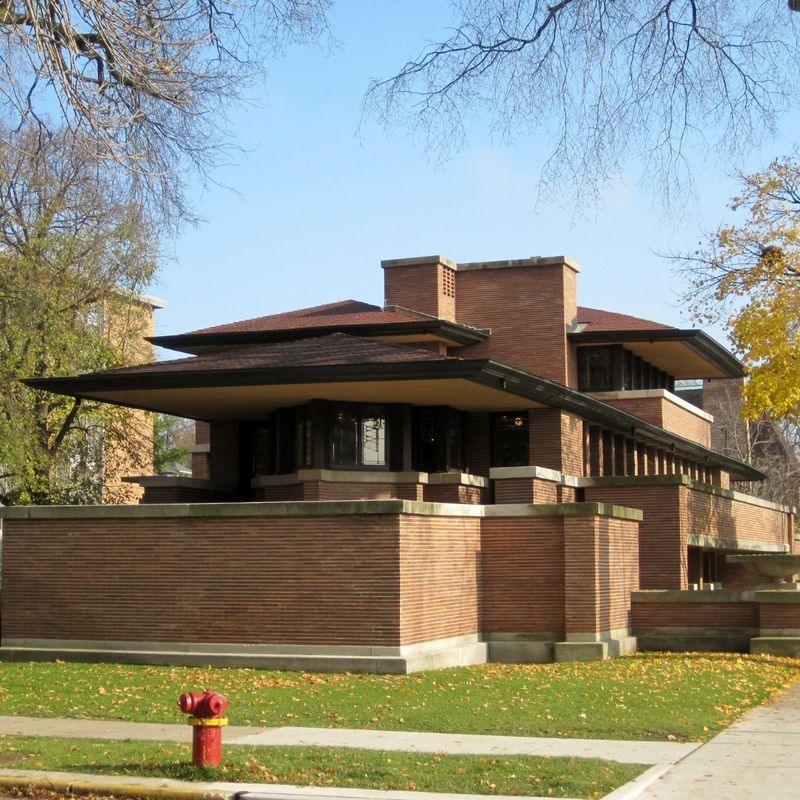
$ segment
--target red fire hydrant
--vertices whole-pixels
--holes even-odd
[[[228,720],[222,715],[228,706],[227,697],[207,689],[204,693],[183,693],[177,702],[181,711],[189,714],[188,723],[193,726],[193,765],[200,767],[219,767],[221,760],[222,738],[222,726],[228,725]]]

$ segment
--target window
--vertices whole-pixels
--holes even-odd
[[[583,347],[578,349],[579,390],[593,392],[629,390],[642,390],[664,388],[671,391],[674,387],[674,378],[620,345]]]
[[[252,444],[252,475],[270,475],[276,473],[276,466],[277,444],[275,436],[274,420],[271,418],[266,421],[259,423],[252,428],[251,440]]]
[[[465,468],[464,421],[464,413],[450,407],[440,406],[415,408],[413,412],[413,450],[412,463],[414,469],[425,472],[446,472],[452,470],[461,470]]]
[[[528,415],[525,411],[494,414],[492,420],[492,467],[525,466],[529,464],[529,436]]]
[[[620,348],[614,347],[587,347],[578,349],[579,361],[579,388],[584,391],[609,391],[620,388],[615,377],[616,358],[617,352]]]
[[[386,468],[387,464],[386,453],[386,411],[381,407],[372,407],[366,406],[361,408],[355,407],[336,407],[332,413],[330,442],[331,466],[340,467]]]

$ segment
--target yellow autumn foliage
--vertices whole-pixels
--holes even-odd
[[[743,190],[731,203],[731,210],[744,217],[740,223],[721,226],[702,250],[683,260],[692,276],[693,306],[696,316],[706,321],[722,316],[727,322],[733,344],[748,373],[744,394],[746,416],[753,419],[765,414],[777,418],[800,419],[800,164],[796,156],[773,160],[765,171],[742,177]]]

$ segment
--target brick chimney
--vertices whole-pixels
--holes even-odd
[[[578,266],[562,256],[554,256],[502,261],[463,263],[457,264],[458,322],[473,327],[491,329],[488,341],[469,347],[469,357],[488,357],[569,386],[576,386],[575,358],[570,358],[566,327],[573,323],[577,314],[576,289]]]
[[[384,294],[386,306],[397,306],[421,312],[451,322],[456,321],[456,264],[439,255],[404,259],[385,260],[380,263],[384,271]]]

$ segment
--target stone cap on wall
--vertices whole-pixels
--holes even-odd
[[[373,515],[411,515],[441,517],[555,517],[600,516],[639,522],[644,518],[641,510],[608,503],[589,502],[566,504],[534,504],[472,505],[449,503],[437,503],[392,499],[388,500],[369,500],[209,503],[72,506],[20,506],[0,508],[0,520],[83,519],[207,518],[262,517],[301,517]]]

